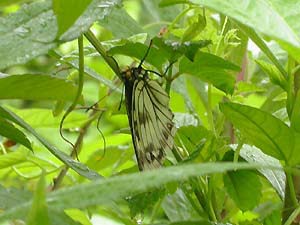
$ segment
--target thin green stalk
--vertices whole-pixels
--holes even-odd
[[[286,172],[286,176],[289,188],[290,195],[292,202],[293,206],[296,207],[298,206],[298,202],[294,186],[293,178],[291,173],[290,172]]]
[[[104,59],[111,68],[120,79],[122,79],[121,74],[121,72],[117,63],[113,57],[108,55],[105,49],[102,45],[100,41],[97,38],[92,32],[91,30],[88,30],[84,35],[95,48]]]
[[[291,225],[300,213],[300,206],[298,206],[293,212],[284,224],[285,225]]]
[[[212,131],[214,135],[217,135],[216,132],[213,119],[213,114],[211,106],[212,104],[212,85],[210,84],[208,84],[208,101],[206,109],[207,109],[207,113],[208,121],[210,126],[210,130]]]
[[[79,64],[78,83],[78,87],[76,95],[74,100],[70,107],[67,110],[63,116],[61,120],[60,125],[59,131],[62,138],[72,146],[74,150],[74,145],[68,139],[64,137],[62,130],[64,121],[69,114],[74,110],[80,99],[83,87],[84,68],[84,59],[83,40],[83,36],[81,35],[78,39],[79,57]]]

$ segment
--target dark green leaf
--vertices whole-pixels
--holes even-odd
[[[82,1],[74,0],[53,0],[52,7],[53,5],[53,10],[56,16],[58,25],[58,31],[57,35],[58,37],[61,35],[71,27],[78,18],[84,11],[89,4],[90,4],[92,0],[80,0]],[[72,10],[70,10],[70,7],[72,7]]]
[[[211,54],[202,52],[198,52],[195,57],[194,62],[192,62],[186,58],[184,58],[180,61],[179,68],[180,73],[187,73],[195,76],[203,80],[212,84],[216,87],[224,91],[224,92],[232,94],[234,89],[235,79],[233,75],[232,75],[225,71],[228,70],[239,71],[240,69],[239,67],[223,59]]]
[[[113,47],[107,52],[112,55],[119,54],[125,55],[129,56],[134,57],[140,60],[143,59],[146,53],[149,46],[139,43],[133,43],[129,42],[122,46]],[[159,69],[161,68],[163,63],[167,60],[167,55],[162,53],[158,49],[154,48],[151,48],[148,55],[145,60],[154,66]]]
[[[158,48],[160,52],[164,52],[164,55],[166,55],[170,62],[174,62],[184,55],[193,62],[196,53],[197,53],[199,49],[203,48],[213,43],[209,40],[204,40],[189,42],[175,42],[162,39],[164,38],[154,37],[152,40],[153,45]]]
[[[73,101],[75,97],[77,89],[73,83],[63,79],[51,76],[45,75],[38,75],[26,74],[24,75],[12,75],[0,78],[0,99],[12,99],[35,100],[60,100]]]
[[[18,129],[11,123],[4,119],[0,117],[0,127],[1,127],[0,131],[0,135],[16,142],[23,145],[29,149],[32,150],[31,144],[24,133]]]
[[[294,152],[294,144],[295,146],[294,134],[290,128],[283,122],[272,115],[259,109],[258,109],[244,105],[233,103],[223,103],[219,106],[221,110],[225,115],[233,124],[237,128],[238,128],[245,137],[265,153],[274,157],[280,160],[286,161],[287,163],[299,159]]]
[[[242,210],[245,211],[253,209],[259,202],[260,201],[262,185],[261,184],[259,178],[257,174],[251,171],[231,171],[224,175],[224,184],[230,196],[235,202],[238,207]]]

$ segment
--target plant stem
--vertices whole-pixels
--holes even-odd
[[[285,225],[289,225],[293,224],[294,221],[300,213],[300,206],[298,206],[289,217],[285,223],[283,224]]]
[[[105,49],[102,45],[101,43],[92,32],[91,30],[88,30],[84,35],[95,48],[104,59],[111,68],[122,81],[121,72],[117,63],[113,57],[108,55]]]
[[[298,202],[294,186],[293,178],[291,172],[286,172],[286,176],[289,188],[290,195],[292,202],[293,206],[296,207],[298,206]]]

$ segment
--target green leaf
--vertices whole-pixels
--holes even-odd
[[[201,33],[201,31],[203,31],[206,25],[206,20],[204,16],[198,15],[198,21],[194,23],[193,23],[187,28],[183,34],[182,38],[182,42],[189,41],[191,40]]]
[[[27,0],[1,0],[0,3],[0,7],[4,7],[14,4],[21,2],[29,1]]]
[[[17,124],[26,130],[39,140],[50,152],[64,163],[81,175],[89,179],[95,179],[100,178],[100,175],[90,169],[81,163],[74,160],[69,156],[63,152],[58,149],[50,143],[43,137],[36,132],[33,128],[14,113],[0,106],[0,116]]]
[[[45,1],[41,2],[36,2],[29,5],[24,5],[20,10],[13,14],[4,18],[0,18],[0,69],[2,69],[12,65],[21,64],[26,62],[34,58],[39,55],[47,53],[52,48],[56,47],[56,43],[54,41],[57,31],[56,22],[51,10],[51,1]]]
[[[189,3],[189,0],[161,0],[159,4],[160,7],[170,6],[171,5],[180,4]]]
[[[253,4],[247,1],[236,4],[236,0],[222,1],[224,0],[190,0],[191,3],[199,4],[199,5],[210,8],[236,20],[243,24],[252,28],[261,33],[273,38],[281,43],[283,47],[287,50],[298,60],[300,59],[300,41],[299,37],[300,31],[300,24],[299,20],[296,20],[300,15],[299,11],[294,11],[300,7],[300,1],[288,1],[266,0],[262,0]]]
[[[277,59],[276,57],[268,46],[262,38],[252,29],[248,27],[241,24],[237,24],[240,29],[259,47],[261,51],[265,53],[266,55],[277,68],[281,73],[284,77],[287,77],[287,74],[283,67]]]
[[[20,190],[12,187],[10,188],[6,188],[1,185],[0,186],[0,208],[4,210],[8,210],[12,208],[14,208],[18,206],[20,202],[29,202],[32,196],[32,194],[28,191],[24,190]]]
[[[23,145],[29,149],[32,150],[32,147],[30,141],[29,141],[24,133],[18,129],[11,123],[4,119],[0,117],[0,127],[1,127],[0,131],[0,135],[16,142]]]
[[[73,101],[75,97],[77,88],[73,83],[63,79],[51,76],[45,75],[41,75],[25,74],[23,75],[12,75],[0,78],[0,99],[12,99],[35,100],[60,100]]]
[[[129,42],[124,45],[111,48],[107,53],[111,55],[120,54],[129,56],[134,57],[140,60],[143,59],[146,53],[149,46],[139,43],[135,43]],[[167,59],[167,55],[159,51],[158,49],[154,48],[150,48],[149,54],[147,56],[145,60],[157,68],[160,69],[162,65]]]
[[[248,162],[251,163],[261,163],[267,165],[275,165],[279,167],[281,167],[281,166],[280,162],[276,159],[263,153],[262,151],[254,146],[252,146],[244,144],[241,149],[240,152],[240,156]],[[284,199],[285,191],[285,185],[286,177],[284,172],[280,170],[264,169],[259,169],[259,171],[262,175],[266,177],[266,178],[274,188],[282,199]],[[237,146],[236,144],[234,148],[238,147]]]
[[[162,203],[162,208],[163,208],[166,215],[169,219],[169,220],[173,222],[178,221],[184,221],[200,219],[201,218],[198,213],[193,207],[183,191],[179,189],[173,194],[168,194],[165,198]]]
[[[53,0],[53,10],[56,16],[58,25],[58,31],[57,35],[58,37],[61,35],[71,27],[78,18],[84,11],[91,2],[93,0],[80,0],[82,1],[74,0]],[[70,10],[70,7],[72,7],[72,10]]]
[[[167,56],[167,57],[170,62],[174,62],[178,60],[181,56],[185,55],[190,61],[193,61],[195,56],[199,49],[203,48],[213,43],[209,40],[204,40],[196,41],[190,42],[192,41],[182,42],[177,42],[165,40],[162,38],[158,37],[154,37],[152,40],[152,44],[159,49],[160,52]]]
[[[288,85],[286,80],[277,68],[272,64],[266,62],[262,60],[255,60],[256,62],[261,68],[269,77],[272,83],[276,84],[274,85],[279,85],[283,90],[288,91]]]
[[[238,207],[242,210],[245,211],[253,209],[259,202],[261,196],[261,192],[262,186],[259,179],[258,175],[256,174],[252,171],[231,171],[226,173],[223,178],[224,178],[224,184],[230,196],[235,202]]]
[[[6,17],[0,19],[0,69],[3,69],[12,65],[23,64],[40,55],[45,54],[51,49],[55,48],[57,45],[56,35],[58,31],[56,18],[52,10],[52,1],[48,0],[35,2],[28,5],[24,5],[19,11]],[[84,12],[68,30],[61,36],[61,40],[66,41],[72,40],[80,36],[83,32],[87,31],[94,21],[101,20],[110,13],[112,8],[119,4],[119,0],[112,1],[98,0],[93,0],[86,10]]]
[[[292,128],[296,131],[300,133],[300,91],[298,91],[297,94],[293,108],[292,114],[291,117],[291,128]]]
[[[95,21],[100,21],[106,18],[111,12],[113,8],[119,7],[119,6],[121,2],[120,0],[92,0],[92,1],[89,5],[84,12],[75,22],[60,38],[60,40],[67,41],[72,40],[78,37],[83,33],[87,31]]]
[[[194,62],[192,62],[186,58],[184,58],[180,61],[179,68],[180,73],[188,73],[214,85],[217,88],[224,91],[224,92],[232,94],[234,89],[235,79],[232,75],[225,71],[228,70],[239,71],[240,69],[239,67],[217,56],[207,53],[202,52],[198,52],[195,57]]]
[[[205,175],[215,173],[222,173],[231,170],[262,168],[264,167],[263,165],[239,163],[207,163],[205,164],[194,164],[157,169],[157,170],[134,173],[120,176],[116,176],[106,179],[101,179],[95,180],[89,183],[80,184],[54,192],[48,194],[47,203],[57,210],[63,210],[69,208],[82,208],[90,206],[94,206],[99,204],[104,205],[111,202],[122,199],[125,197],[148,191],[174,181],[181,182],[187,180],[192,177]],[[15,218],[18,214],[27,210],[30,206],[30,201],[20,201],[17,207],[13,207],[8,210],[1,213],[0,216],[0,221]]]
[[[46,194],[45,190],[46,188],[46,183],[44,174],[42,174],[36,188],[33,199],[32,205],[27,218],[27,225],[38,225],[42,224],[44,225],[48,225],[50,224],[46,200]]]
[[[7,153],[9,154],[0,155],[0,169],[2,169],[10,167],[18,164],[21,163],[25,162],[27,160],[28,150],[24,149],[25,148],[21,148],[18,150],[13,152]]]
[[[112,32],[115,38],[127,38],[134,35],[141,33],[145,33],[145,32],[141,26],[122,8],[114,8],[108,18],[103,20],[100,20],[99,23],[101,25]]]
[[[75,221],[77,221],[81,223],[79,224],[86,225],[92,225],[92,224],[85,213],[82,211],[78,209],[69,209],[65,210],[65,213],[71,218]]]
[[[233,103],[221,103],[220,108],[227,118],[232,122],[235,127],[239,129],[244,136],[251,142],[265,153],[274,157],[280,160],[283,160],[288,163],[292,161],[296,157],[294,151],[294,134],[290,128],[283,122],[272,115],[259,109],[258,109],[244,105]]]

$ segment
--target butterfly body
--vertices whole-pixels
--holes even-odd
[[[176,130],[172,121],[173,117],[173,114],[169,108],[169,96],[157,81],[150,79],[148,75],[149,71],[142,68],[142,66],[127,69],[122,75],[125,88],[126,105],[130,128],[131,128],[132,139],[139,168],[141,171],[149,169],[157,168],[161,166],[165,157],[167,151],[173,149],[173,141]]]

